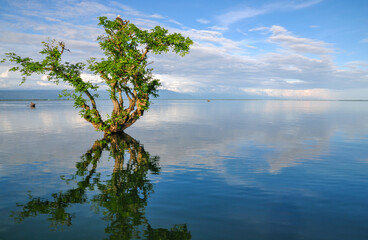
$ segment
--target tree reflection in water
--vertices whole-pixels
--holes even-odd
[[[147,199],[153,191],[153,186],[147,177],[148,173],[155,174],[159,174],[159,157],[151,157],[149,153],[145,151],[142,145],[132,137],[126,134],[108,136],[100,140],[95,141],[94,145],[81,157],[81,161],[76,164],[77,172],[69,179],[63,179],[67,182],[76,182],[77,187],[69,190],[52,194],[51,200],[46,200],[30,195],[30,200],[25,204],[16,204],[23,210],[11,214],[17,222],[21,222],[27,218],[41,214],[47,214],[52,227],[64,226],[68,226],[72,225],[72,221],[75,216],[67,211],[74,204],[90,203],[97,214],[102,207],[104,218],[108,223],[105,230],[110,239],[134,239],[138,238],[149,239],[191,239],[191,235],[185,224],[175,225],[170,229],[152,228],[145,215],[145,208],[147,204]],[[110,155],[115,161],[114,170],[108,180],[104,180],[101,173],[97,171],[98,164],[104,151],[108,151]]]

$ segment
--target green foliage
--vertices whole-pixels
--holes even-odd
[[[40,53],[44,56],[43,61],[35,61],[28,57],[23,58],[13,53],[7,53],[5,59],[16,64],[10,71],[19,71],[23,77],[21,84],[25,82],[27,77],[34,73],[48,75],[48,80],[57,84],[62,81],[72,87],[73,91],[63,91],[62,96],[73,99],[75,107],[80,109],[80,115],[92,124],[97,130],[101,130],[107,133],[120,132],[130,126],[143,115],[144,111],[148,110],[150,105],[150,96],[157,97],[160,84],[159,80],[154,78],[152,74],[153,69],[148,67],[148,53],[157,54],[167,53],[171,50],[175,53],[183,56],[189,53],[189,48],[193,41],[177,33],[170,34],[167,29],[157,26],[150,30],[143,30],[128,21],[124,21],[119,17],[114,20],[109,20],[105,17],[99,17],[99,25],[104,28],[105,34],[98,37],[98,42],[106,57],[101,59],[91,58],[87,61],[87,64],[79,62],[74,64],[62,61],[62,56],[67,50],[64,43],[53,40],[42,43],[44,47]],[[100,77],[107,86],[114,109],[108,120],[103,120],[98,111],[95,99],[99,96],[96,91],[99,86],[82,79],[81,75],[84,71],[89,71]],[[124,104],[123,94],[128,98],[129,102]]]

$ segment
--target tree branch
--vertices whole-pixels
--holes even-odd
[[[149,47],[147,46],[145,49],[144,53],[142,49],[142,53],[141,60],[139,63],[140,63],[144,60],[146,56],[149,51]]]
[[[124,102],[123,104],[122,92],[120,88],[118,88],[118,92],[119,96],[120,107],[123,108],[123,106]]]

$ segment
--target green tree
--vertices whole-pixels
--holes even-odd
[[[105,29],[105,34],[98,37],[98,42],[106,57],[101,59],[91,58],[85,63],[71,63],[62,61],[62,55],[69,51],[63,42],[51,41],[43,43],[44,49],[40,52],[44,57],[42,61],[35,61],[28,57],[23,58],[14,53],[7,53],[3,62],[7,60],[18,64],[9,71],[20,71],[23,77],[21,84],[33,73],[48,75],[48,80],[57,84],[61,81],[65,82],[72,87],[73,91],[63,91],[63,96],[74,98],[74,106],[80,110],[80,115],[94,126],[96,130],[103,131],[107,134],[122,132],[138,120],[149,107],[150,103],[150,96],[157,97],[158,88],[161,82],[152,76],[152,68],[148,68],[148,53],[157,54],[167,53],[171,50],[175,53],[183,56],[189,52],[189,47],[193,44],[192,40],[177,33],[170,34],[167,30],[159,26],[149,30],[143,30],[126,20],[122,20],[119,16],[114,20],[109,20],[105,17],[99,17],[99,24]],[[80,74],[88,70],[101,78],[107,86],[113,106],[113,111],[106,119],[102,118],[97,107],[96,98],[98,98],[97,90],[100,86],[82,80]],[[126,95],[127,103],[123,102]]]

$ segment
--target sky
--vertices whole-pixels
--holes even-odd
[[[65,55],[65,61],[82,62],[91,57],[103,57],[96,39],[104,30],[97,25],[99,15],[114,19],[118,15],[147,30],[158,25],[191,38],[194,42],[189,55],[181,57],[172,53],[163,55],[151,55],[150,60],[156,77],[160,79],[164,89],[187,94],[208,95],[224,94],[236,96],[285,98],[290,99],[368,99],[368,0],[250,0],[246,1],[226,0],[196,0],[176,1],[166,0],[154,1],[142,0],[128,1],[54,0],[35,1],[23,0],[0,0],[0,58],[7,52],[15,52],[24,57],[29,56],[36,60],[40,59],[41,42],[49,38],[64,42],[71,51]],[[20,74],[7,71],[12,65],[3,62],[0,66],[0,90],[13,89],[62,89],[66,87],[62,85],[57,86],[47,81],[47,76],[34,75],[20,87]],[[98,78],[85,71],[82,76],[86,81],[99,82]]]

